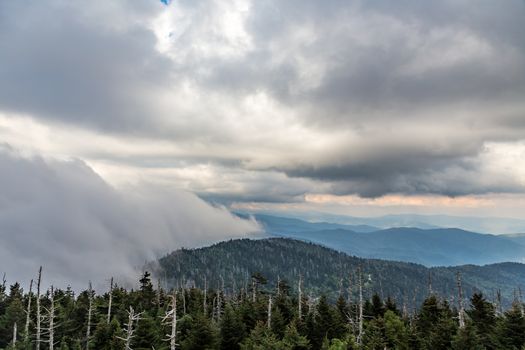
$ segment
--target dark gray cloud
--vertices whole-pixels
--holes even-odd
[[[156,39],[153,33],[139,24],[127,23],[121,27],[111,11],[96,11],[94,4],[69,3],[60,1],[53,1],[49,3],[8,1],[0,3],[0,75],[2,82],[0,86],[0,104],[4,111],[13,111],[87,127],[96,128],[108,132],[140,133],[142,129],[160,130],[162,126],[156,116],[155,95],[169,87],[166,76],[170,74],[172,66],[167,58],[161,56],[154,48]]]
[[[233,185],[217,189],[213,176],[204,178],[208,186],[192,181],[189,188],[206,197],[223,200],[300,201],[306,192],[330,191],[337,194],[357,193],[362,196],[380,196],[388,193],[462,195],[501,192],[523,192],[524,186],[519,170],[496,169],[493,143],[512,144],[525,139],[525,37],[523,33],[524,1],[513,0],[503,3],[486,0],[423,2],[414,0],[382,1],[236,1],[225,3],[210,1],[175,1],[166,7],[154,1],[99,3],[74,3],[56,0],[47,3],[6,1],[0,3],[0,111],[26,114],[40,121],[91,129],[104,134],[167,141],[177,150],[172,154],[111,155],[97,156],[137,168],[183,168],[201,163],[206,169],[219,163],[221,172],[228,172]],[[276,171],[289,177],[274,177]]]
[[[134,281],[143,263],[177,248],[198,246],[231,237],[238,237],[257,231],[256,225],[233,216],[224,209],[212,207],[192,194],[178,191],[147,187],[137,187],[120,191],[111,187],[80,160],[64,161],[48,160],[38,157],[22,157],[12,150],[0,150],[0,264],[10,280],[28,282],[34,275],[40,265],[44,265],[46,284],[53,283],[63,286],[70,282],[74,288],[83,288],[89,280],[99,283],[112,276],[124,282]]]

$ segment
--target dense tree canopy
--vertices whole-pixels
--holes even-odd
[[[286,281],[280,280],[275,290],[250,290],[267,279],[259,272],[252,275],[259,281],[247,289],[241,287],[234,292],[210,288],[206,291],[192,287],[167,290],[155,286],[147,272],[140,277],[138,290],[129,290],[116,286],[105,294],[96,295],[88,290],[75,295],[71,290],[54,289],[40,295],[42,329],[40,349],[48,350],[50,334],[49,323],[52,300],[55,305],[54,349],[82,349],[105,350],[130,349],[139,350],[152,349],[163,350],[170,349],[173,335],[176,349],[300,350],[313,349],[370,349],[374,350],[395,349],[453,349],[470,350],[493,349],[522,349],[525,345],[525,321],[522,304],[517,300],[510,309],[501,312],[480,293],[473,294],[468,305],[465,327],[460,327],[458,320],[458,309],[431,292],[416,310],[399,309],[391,298],[382,299],[377,293],[367,300],[363,300],[363,331],[359,337],[359,300],[342,293],[335,303],[323,295],[303,297],[301,318],[299,314],[298,296],[291,292]],[[36,349],[36,292],[25,293],[16,282],[9,288],[3,286],[0,290],[0,349]],[[29,322],[26,334],[26,313],[30,300]],[[88,315],[91,304],[93,315],[90,322]],[[109,314],[109,299],[113,306]],[[176,328],[170,321],[176,319]]]

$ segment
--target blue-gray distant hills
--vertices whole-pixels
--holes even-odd
[[[320,244],[353,255],[366,258],[375,258],[418,263],[428,266],[446,266],[470,264],[481,265],[502,262],[525,262],[525,239],[521,236],[481,234],[454,228],[440,228],[426,229],[406,227],[383,229],[366,225],[349,225],[321,222],[312,223],[298,219],[256,214],[255,218],[263,227],[268,235],[293,238]]]

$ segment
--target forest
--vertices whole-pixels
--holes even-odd
[[[225,241],[209,246],[197,249],[179,249],[150,264],[146,269],[161,277],[168,288],[175,288],[193,286],[204,288],[204,279],[210,285],[216,288],[222,288],[231,292],[241,287],[248,289],[250,282],[250,275],[255,271],[262,273],[273,285],[280,279],[289,281],[293,291],[297,294],[297,281],[299,276],[303,276],[304,292],[317,296],[323,294],[334,303],[342,289],[352,289],[356,298],[356,289],[351,287],[355,282],[355,273],[358,266],[362,266],[365,275],[363,293],[368,300],[375,291],[383,298],[390,296],[400,304],[406,303],[410,309],[421,305],[427,296],[429,281],[435,294],[450,301],[456,296],[456,273],[461,273],[465,296],[481,292],[492,302],[506,308],[510,307],[520,287],[525,285],[525,265],[518,263],[503,263],[480,266],[472,265],[427,268],[423,265],[405,262],[360,258],[315,244],[284,238],[273,238],[269,239],[241,239]]]
[[[87,349],[105,350],[174,349],[188,350],[217,349],[249,350],[320,349],[338,350],[343,349],[433,349],[477,350],[482,349],[525,349],[525,323],[523,303],[517,298],[507,310],[502,310],[477,292],[466,299],[462,294],[461,279],[458,273],[458,303],[453,305],[433,292],[430,285],[426,299],[416,309],[398,305],[391,297],[382,298],[375,292],[371,298],[365,298],[363,293],[365,272],[358,267],[354,286],[355,292],[343,290],[333,302],[323,294],[314,296],[303,292],[302,277],[298,280],[295,294],[287,280],[279,280],[272,284],[262,274],[255,272],[251,274],[248,288],[241,287],[237,290],[228,292],[222,288],[188,286],[167,290],[146,271],[141,275],[137,289],[128,290],[110,282],[106,292],[97,294],[91,287],[77,294],[69,288],[64,290],[51,287],[45,291],[41,291],[41,270],[27,292],[17,282],[7,287],[5,279],[0,288],[0,349],[74,350]]]

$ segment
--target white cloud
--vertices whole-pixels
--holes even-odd
[[[80,160],[62,161],[22,156],[11,150],[0,150],[0,159],[0,265],[9,278],[24,282],[32,278],[40,265],[44,265],[46,284],[51,283],[62,286],[69,282],[75,288],[83,288],[89,279],[99,284],[112,275],[121,281],[134,281],[144,263],[180,247],[194,247],[234,237],[244,237],[259,230],[255,223],[237,218],[223,208],[211,206],[191,193],[152,186],[142,186],[128,187],[126,191],[114,189]]]

